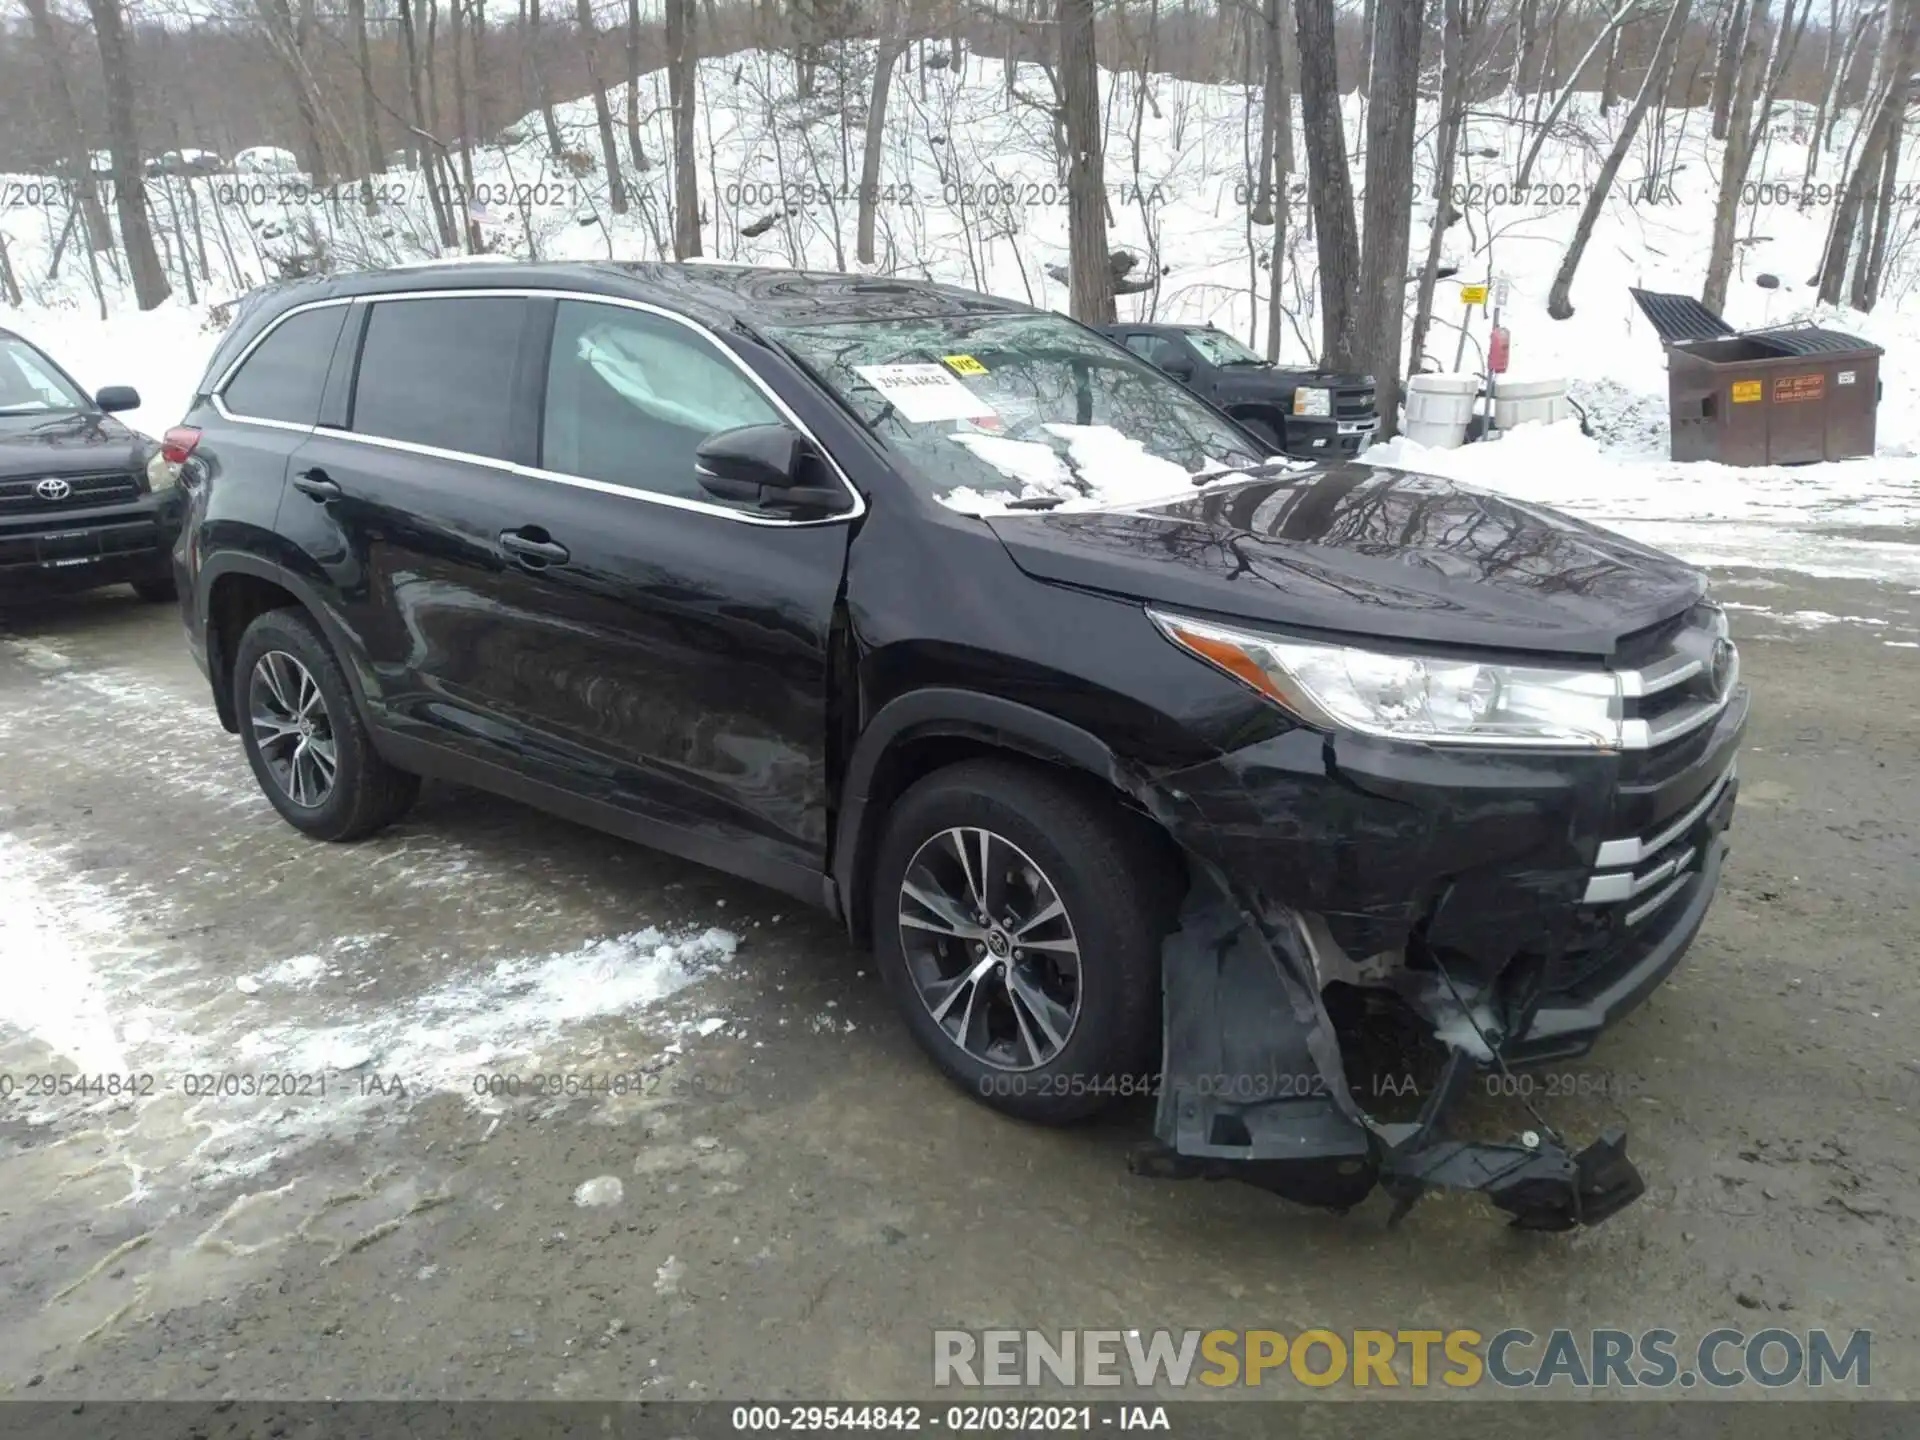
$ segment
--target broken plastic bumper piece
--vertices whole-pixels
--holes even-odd
[[[1644,1193],[1644,1181],[1625,1153],[1625,1133],[1612,1130],[1575,1155],[1554,1134],[1529,1131],[1508,1144],[1446,1139],[1443,1121],[1481,1065],[1477,1059],[1454,1047],[1412,1122],[1382,1122],[1365,1111],[1351,1094],[1334,1026],[1325,1009],[1311,957],[1296,928],[1238,903],[1224,886],[1198,886],[1164,952],[1164,1055],[1154,1141],[1132,1156],[1134,1173],[1161,1178],[1235,1178],[1301,1203],[1345,1210],[1380,1186],[1393,1198],[1396,1222],[1427,1192],[1440,1188],[1482,1193],[1524,1230],[1562,1231],[1606,1220]]]

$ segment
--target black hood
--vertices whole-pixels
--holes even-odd
[[[107,414],[92,412],[0,416],[0,479],[143,470],[151,453],[151,442]]]
[[[1687,609],[1706,591],[1704,577],[1675,558],[1584,522],[1443,479],[1346,463],[1242,483],[1221,483],[1169,503],[1129,510],[990,517],[988,521],[1021,569],[1035,578],[1248,621],[1396,640],[1587,656],[1609,656],[1619,639]]]
[[[1325,387],[1335,390],[1373,390],[1371,376],[1328,373],[1250,365],[1219,367],[1215,373],[1216,398],[1222,403],[1238,403],[1263,399],[1286,399],[1301,385]]]

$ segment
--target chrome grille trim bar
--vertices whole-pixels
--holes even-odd
[[[1598,849],[1595,863],[1598,870],[1637,866],[1671,844],[1708,812],[1737,774],[1737,760],[1730,764],[1705,795],[1676,820],[1650,839],[1632,838],[1603,842]]]

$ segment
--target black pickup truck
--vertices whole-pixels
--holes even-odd
[[[1351,457],[1370,440],[1378,425],[1373,377],[1274,367],[1230,335],[1209,326],[1136,323],[1101,327],[1104,332],[1237,420],[1259,438],[1287,454],[1304,458]]]

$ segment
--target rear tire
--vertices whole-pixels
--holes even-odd
[[[390,765],[377,753],[340,664],[316,623],[306,613],[289,607],[257,616],[241,636],[232,669],[233,703],[246,755],[263,792],[287,822],[310,836],[327,841],[351,841],[374,833],[401,817],[417,797],[420,778]]]
[[[1160,944],[1171,918],[1165,874],[1148,842],[1113,804],[1036,766],[980,759],[952,765],[919,781],[894,806],[877,849],[870,887],[875,955],[882,977],[914,1037],[951,1080],[990,1107],[1030,1121],[1059,1125],[1087,1117],[1123,1095],[1149,1093],[1158,1015]]]
[[[129,582],[135,593],[141,600],[151,603],[162,603],[171,602],[177,599],[177,589],[174,581],[170,576]]]

